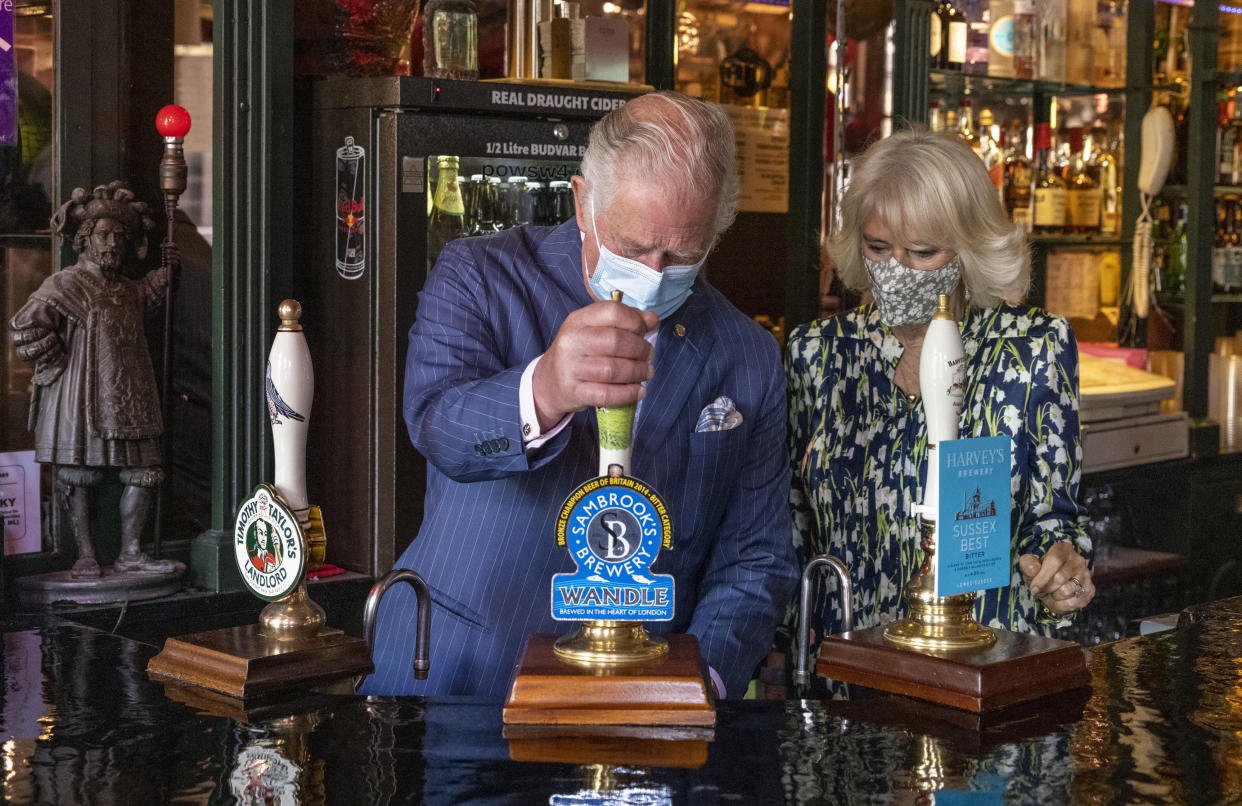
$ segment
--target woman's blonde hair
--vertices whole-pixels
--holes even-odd
[[[852,289],[866,291],[871,287],[862,252],[863,228],[874,215],[884,222],[902,247],[935,247],[954,251],[962,258],[963,278],[972,305],[990,308],[1003,300],[1017,302],[1025,296],[1030,282],[1030,261],[1024,229],[1010,221],[981,159],[954,133],[934,132],[921,125],[899,131],[869,147],[865,153],[855,159],[849,185],[841,201],[841,225],[828,244],[828,253],[843,282]]]

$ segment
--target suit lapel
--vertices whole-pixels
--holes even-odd
[[[574,219],[570,219],[554,229],[537,247],[537,258],[544,272],[562,291],[570,299],[570,311],[588,305],[593,301],[585,286],[582,275],[581,240],[580,233]],[[556,322],[558,329],[561,322]]]
[[[537,253],[542,270],[559,287],[568,298],[568,308],[565,315],[594,301],[587,290],[582,275],[581,236],[575,220],[571,218],[554,229],[539,245]],[[574,428],[587,428],[592,444],[598,444],[598,427],[594,410],[589,409],[574,415]],[[549,343],[565,320],[563,315],[556,321],[548,337]]]
[[[707,294],[700,288],[702,280],[681,310],[661,323],[654,364],[655,373],[647,388],[648,393],[642,404],[634,445],[634,474],[640,478],[654,477],[647,469],[660,460],[665,448],[681,449],[671,438],[674,427],[686,417],[697,416],[697,412],[688,414],[684,411],[688,397],[697,382],[714,345],[714,339],[706,326]]]

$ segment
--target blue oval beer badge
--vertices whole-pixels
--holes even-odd
[[[567,499],[556,522],[557,545],[567,547],[578,568],[572,574],[555,574],[552,580],[552,617],[557,620],[670,621],[674,614],[674,577],[650,573],[649,568],[662,548],[671,548],[671,525],[665,504],[650,487],[635,478],[623,477],[597,477],[582,484]]]
[[[259,484],[252,496],[241,504],[235,523],[234,534],[235,558],[244,583],[257,596],[270,602],[286,596],[300,580],[305,566],[304,538],[297,517],[273,488],[265,484]]]

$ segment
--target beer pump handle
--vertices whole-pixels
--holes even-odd
[[[600,457],[599,476],[622,475],[631,469],[633,431],[637,406],[636,403],[613,407],[600,407],[596,408],[599,437]],[[621,302],[623,294],[620,290],[612,290],[611,295],[612,301]]]
[[[943,442],[957,438],[965,384],[965,365],[963,345],[957,323],[948,308],[948,295],[940,294],[938,300],[938,310],[929,324],[924,339],[920,358],[919,375],[920,392],[927,422],[928,456],[927,480],[922,504],[916,510],[929,520],[935,519],[939,489],[939,466],[937,446]]]
[[[300,323],[301,307],[297,300],[288,299],[279,304],[280,323],[269,354],[266,381],[267,403],[273,438],[274,460],[274,485],[285,502],[297,515],[305,531],[308,524],[308,502],[306,484],[306,442],[314,390],[314,375],[308,346]]]

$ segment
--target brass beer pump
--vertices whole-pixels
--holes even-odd
[[[674,581],[671,576],[645,572],[661,548],[672,548],[671,525],[666,506],[651,487],[625,474],[631,463],[636,404],[597,409],[600,451],[600,474],[583,482],[567,499],[557,523],[557,541],[568,548],[579,570],[553,576],[552,614],[557,621],[577,621],[577,631],[561,637],[540,633],[529,637],[517,667],[502,715],[513,758],[584,758],[582,740],[596,749],[620,739],[615,731],[640,726],[674,726],[680,731],[672,740],[668,735],[646,750],[659,756],[704,757],[707,737],[702,731],[715,725],[714,699],[694,635],[649,635],[638,615],[664,621],[673,619]],[[621,568],[641,551],[646,558],[642,575]],[[581,607],[568,603],[568,589],[596,596]],[[632,595],[645,601],[642,608],[620,598]],[[646,530],[638,523],[636,512],[652,524]],[[605,495],[620,502],[600,504]],[[625,734],[633,739],[645,736],[641,732]],[[621,302],[621,293],[613,291],[612,300]],[[620,545],[620,554],[613,555],[614,543]]]
[[[558,639],[554,645],[555,655],[563,661],[586,667],[600,665],[642,663],[667,655],[669,649],[667,640],[662,637],[649,635],[641,621],[588,620],[581,623],[577,632]],[[600,451],[600,476],[622,477],[632,462],[632,437],[637,405],[629,405],[597,409]],[[612,301],[621,302],[622,292],[613,290],[611,294]]]
[[[938,309],[929,325],[920,357],[920,386],[928,427],[927,478],[922,505],[917,509],[920,519],[922,564],[905,588],[904,594],[910,616],[905,619],[890,623],[883,634],[886,641],[918,650],[950,651],[986,648],[996,641],[995,633],[975,620],[971,612],[976,595],[972,592],[943,596],[936,596],[935,558],[939,484],[938,446],[944,442],[957,439],[965,376],[963,347],[957,323],[948,308],[948,295],[939,294]]]
[[[958,438],[959,419],[965,388],[965,357],[958,325],[949,310],[948,296],[942,294],[923,343],[919,375],[928,432],[928,468],[923,500],[914,510],[920,521],[922,564],[903,590],[909,617],[889,624],[828,635],[822,641],[816,671],[821,676],[976,713],[1010,713],[1009,707],[1090,685],[1091,678],[1081,646],[1073,642],[983,626],[972,615],[976,592],[937,596],[936,557],[940,491],[939,452],[946,442]],[[798,634],[804,637],[810,626],[805,615]],[[808,613],[805,601],[800,612]]]

